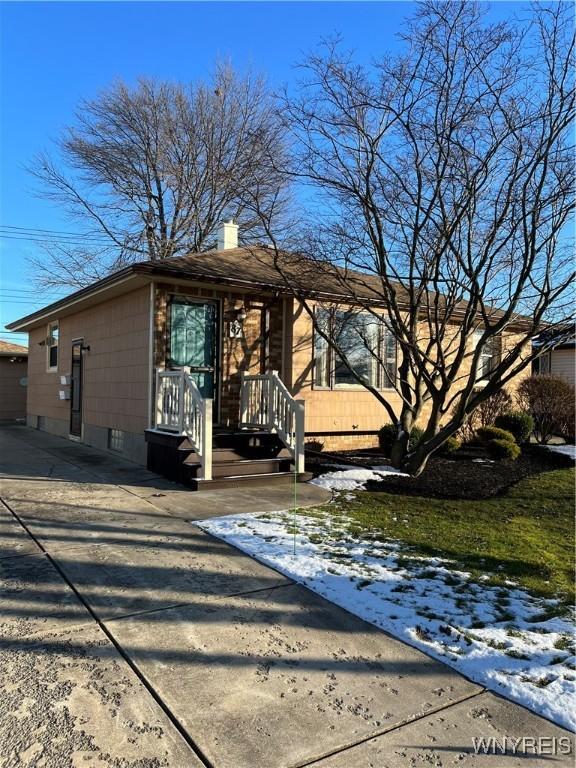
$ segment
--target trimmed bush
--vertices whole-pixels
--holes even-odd
[[[461,445],[459,441],[454,437],[449,437],[442,445],[439,450],[440,455],[446,455],[448,456],[453,454],[460,449]]]
[[[512,460],[516,460],[519,456],[522,450],[515,442],[503,439],[492,439],[487,442],[486,447],[491,457],[497,460],[501,460],[505,459]]]
[[[392,424],[387,424],[380,428],[378,435],[379,447],[385,454],[389,455],[392,446],[396,439],[398,431],[396,425],[391,423]]]
[[[511,411],[501,415],[496,418],[494,423],[496,427],[506,430],[512,434],[516,442],[520,445],[527,442],[534,429],[534,421],[530,414],[523,411]]]
[[[304,446],[305,450],[316,452],[322,452],[324,447],[324,443],[318,440],[310,440],[305,442]]]
[[[389,455],[392,447],[397,438],[398,432],[398,426],[393,423],[382,426],[378,433],[379,447],[386,455]],[[423,430],[416,426],[411,429],[409,444],[409,450],[412,451],[418,444],[422,438],[423,434]]]
[[[481,427],[475,431],[477,435],[483,443],[486,443],[493,440],[501,440],[515,443],[514,435],[509,431],[493,426],[488,426],[484,427]]]
[[[475,431],[480,427],[486,427],[494,424],[497,417],[502,414],[511,410],[513,405],[511,396],[504,390],[500,390],[481,403],[466,419],[456,434],[457,438],[464,443],[473,443],[475,439]],[[455,406],[454,411],[458,408]]]

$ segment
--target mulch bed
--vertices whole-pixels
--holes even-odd
[[[566,457],[535,446],[530,446],[524,449],[520,457],[515,461],[492,461],[481,449],[461,451],[454,458],[432,457],[421,475],[417,478],[388,476],[383,482],[369,481],[366,486],[369,491],[395,493],[436,498],[457,499],[478,499],[494,497],[503,493],[511,486],[527,477],[562,467],[573,466],[573,462]],[[366,466],[390,463],[388,459],[377,451],[338,452],[324,459],[323,463],[333,463],[338,460],[342,463],[349,461],[355,465]]]

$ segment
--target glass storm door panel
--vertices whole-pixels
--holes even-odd
[[[83,360],[82,351],[83,341],[77,341],[72,344],[71,378],[70,403],[70,435],[78,437],[82,437],[82,399],[83,377]]]
[[[189,367],[191,375],[204,398],[215,398],[215,393],[217,350],[217,304],[210,302],[202,303],[173,301],[171,305],[170,320],[170,358],[169,363],[171,368]]]

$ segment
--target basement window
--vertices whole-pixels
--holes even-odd
[[[58,352],[59,330],[59,326],[58,321],[49,323],[46,342],[47,352],[47,367],[49,371],[57,370],[58,364]]]
[[[121,430],[113,428],[110,428],[108,434],[108,446],[110,450],[118,452],[122,452],[124,449],[124,432]]]

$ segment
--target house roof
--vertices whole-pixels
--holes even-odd
[[[340,268],[292,253],[275,251],[265,246],[232,248],[220,251],[216,250],[166,259],[161,262],[145,262],[136,266],[153,269],[163,274],[175,272],[180,276],[185,275],[193,279],[215,281],[240,287],[249,286],[275,292],[291,292],[283,276],[289,280],[291,286],[309,295],[316,295],[328,298],[350,299],[350,286],[359,298],[374,301],[381,300],[381,286],[379,280],[374,276]]]
[[[0,340],[0,356],[28,356],[28,351],[27,347]]]
[[[552,349],[572,349],[576,347],[576,323],[571,323],[554,327],[543,331],[533,339],[533,345],[537,347],[546,346]]]
[[[350,301],[353,296],[361,301],[382,304],[380,279],[376,276],[337,267],[287,252],[276,253],[273,249],[263,246],[251,247],[240,247],[223,250],[213,250],[160,260],[135,263],[42,309],[8,325],[10,330],[20,330],[31,327],[61,310],[86,298],[124,283],[124,290],[130,290],[155,278],[189,279],[196,282],[214,283],[238,289],[255,289],[270,293],[292,293],[281,272],[288,278],[291,285],[304,295],[321,299],[345,301]],[[398,299],[400,306],[407,297],[407,291],[398,283]],[[281,260],[281,271],[277,268]]]

